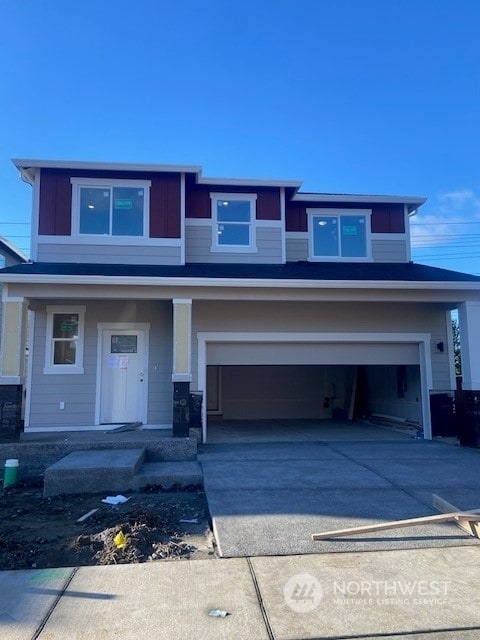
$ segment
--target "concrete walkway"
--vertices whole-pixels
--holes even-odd
[[[478,539],[468,536],[453,524],[438,524],[318,542],[310,541],[313,533],[384,521],[418,517],[438,513],[432,506],[432,492],[463,509],[480,509],[480,450],[461,448],[440,443],[420,440],[403,439],[397,441],[331,442],[206,445],[199,457],[204,475],[204,483],[220,556],[230,557],[326,553],[475,545],[479,544]]]
[[[164,562],[136,565],[0,572],[0,637],[4,640],[150,640],[154,638],[173,640],[297,640],[319,638],[392,638],[404,637],[428,640],[477,640],[480,636],[480,598],[477,569],[480,553],[476,547],[359,553]],[[208,612],[214,609],[229,612],[226,617],[212,617]]]

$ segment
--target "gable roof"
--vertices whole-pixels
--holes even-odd
[[[15,259],[22,263],[29,261],[28,257],[19,249],[14,246],[11,242],[2,236],[0,236],[0,248],[10,256]]]

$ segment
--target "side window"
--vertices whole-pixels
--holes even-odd
[[[84,324],[85,307],[61,307],[47,306],[46,349],[44,373],[83,373],[83,358]]]
[[[256,251],[255,221],[256,217],[256,194],[211,194],[212,206],[212,251]]]

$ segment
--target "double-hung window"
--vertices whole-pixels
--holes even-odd
[[[371,259],[370,227],[371,210],[345,210],[307,209],[309,225],[309,251],[311,260],[337,260],[366,261]]]
[[[85,307],[57,306],[47,306],[46,349],[44,373],[83,373],[83,347]]]
[[[133,237],[145,237],[148,232],[149,194],[150,181],[89,179],[72,178],[72,205],[74,227],[79,236],[108,237],[128,236]]]
[[[213,234],[212,245],[212,251],[256,251],[255,229],[256,209],[256,194],[231,194],[211,193],[212,207],[212,230]]]

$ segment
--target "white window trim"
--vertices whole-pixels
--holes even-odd
[[[372,251],[371,217],[372,213],[372,209],[345,209],[341,208],[337,209],[323,208],[307,208],[308,230],[308,241],[309,261],[330,262],[373,262]],[[314,254],[313,221],[313,217],[320,215],[326,217],[338,218],[343,215],[364,215],[366,218],[366,249],[367,255],[363,257],[322,256],[318,256]]]
[[[45,364],[43,374],[83,374],[84,370],[83,363],[85,314],[86,306],[49,306],[46,307],[47,316],[46,331],[45,354]],[[60,313],[73,314],[78,314],[79,318],[77,347],[76,348],[77,361],[75,365],[69,365],[53,364],[53,316]]]
[[[257,195],[249,193],[210,193],[211,203],[212,244],[211,245],[211,252],[222,253],[257,253],[256,238],[256,205]],[[227,200],[248,201],[250,204],[250,209],[251,217],[249,225],[249,245],[222,245],[218,243],[217,223],[217,202],[220,200]],[[246,225],[248,223],[238,223]]]
[[[142,240],[149,239],[150,207],[150,193],[151,181],[143,180],[106,179],[98,178],[71,178],[72,190],[72,238],[76,238],[77,242],[90,243],[101,240],[103,245],[106,241],[118,244],[122,240],[133,239]],[[80,193],[81,187],[90,187],[100,188],[124,187],[143,188],[144,190],[143,235],[139,236],[112,235],[110,234],[80,234]]]

